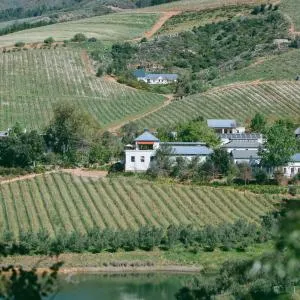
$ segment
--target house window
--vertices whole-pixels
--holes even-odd
[[[298,168],[298,173],[300,173],[300,168]]]
[[[287,168],[284,168],[284,174],[288,173],[287,172]]]
[[[145,156],[141,156],[140,160],[143,164],[145,161]]]
[[[291,174],[294,174],[295,170],[294,168],[291,168]]]
[[[135,156],[131,156],[131,162],[135,162]]]

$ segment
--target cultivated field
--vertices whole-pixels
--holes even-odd
[[[238,120],[244,122],[250,119],[258,112],[263,112],[269,119],[290,118],[299,122],[300,100],[300,83],[295,81],[277,81],[272,82],[256,82],[240,84],[233,84],[226,87],[212,89],[208,92],[187,97],[182,100],[173,101],[171,104],[152,114],[139,120],[138,123],[142,128],[155,128],[186,121],[191,120],[197,117],[210,118],[233,118]]]
[[[47,230],[53,235],[60,230],[84,232],[89,228],[96,226],[102,228],[118,228],[122,229],[129,228],[136,229],[143,225],[148,224],[165,227],[171,224],[192,224],[196,226],[201,226],[205,224],[215,224],[223,222],[230,222],[241,218],[255,222],[259,220],[259,216],[274,208],[275,200],[274,196],[268,195],[257,195],[246,192],[244,193],[227,189],[160,184],[123,178],[105,179],[95,179],[73,176],[69,174],[52,174],[39,176],[33,179],[0,185],[0,229],[12,231],[16,236],[22,231],[30,230],[35,232],[43,228]]]
[[[66,100],[76,103],[89,112],[101,125],[105,125],[120,121],[130,116],[141,113],[157,105],[163,101],[162,96],[135,90],[131,88],[112,82],[100,79],[89,73],[88,66],[85,65],[81,50],[60,49],[53,50],[32,50],[0,54],[0,128],[5,129],[18,121],[27,128],[42,128],[47,125],[52,116],[51,112],[54,103]]]
[[[152,13],[120,13],[116,14],[111,14],[103,16],[99,16],[80,20],[50,25],[32,29],[21,31],[0,37],[0,47],[12,45],[19,41],[27,43],[43,42],[48,37],[52,36],[55,40],[60,41],[71,39],[76,33],[83,33],[89,37],[95,37],[104,41],[114,41],[134,39],[141,36],[154,25],[160,14]]]

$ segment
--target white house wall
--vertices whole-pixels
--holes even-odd
[[[283,168],[284,176],[289,177],[289,178],[293,177],[298,173],[300,173],[300,162],[296,162],[294,163],[290,163],[286,166]]]
[[[156,155],[155,154],[156,150],[126,150],[125,153],[126,158],[125,171],[128,172],[133,172],[146,171],[149,169],[150,165],[151,157]],[[132,157],[135,157],[134,162],[132,162]]]

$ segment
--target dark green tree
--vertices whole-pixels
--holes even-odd
[[[251,121],[250,128],[252,132],[256,132],[259,133],[264,132],[267,122],[263,114],[259,113],[256,113],[256,114],[252,120]]]

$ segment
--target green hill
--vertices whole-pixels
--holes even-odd
[[[129,228],[136,229],[146,224],[150,224],[160,227],[166,227],[170,224],[192,224],[196,226],[202,226],[206,224],[218,224],[224,222],[232,222],[242,217],[251,222],[258,222],[260,216],[273,209],[277,202],[276,197],[269,195],[257,195],[247,192],[239,192],[230,189],[186,186],[151,183],[144,181],[123,178],[115,179],[91,179],[64,174],[50,174],[52,175],[39,176],[33,179],[6,184],[2,184],[0,190],[0,229],[11,231],[16,237],[22,231],[30,231],[37,232],[43,228],[53,235],[60,230],[83,232],[92,227],[124,229]]]
[[[138,123],[141,128],[156,128],[187,121],[200,117],[207,119],[212,118],[221,118],[236,119],[242,122],[247,122],[258,112],[264,113],[269,119],[289,118],[299,123],[300,99],[300,83],[293,81],[275,81],[273,82],[258,82],[234,84],[220,88],[213,89],[208,92],[194,95],[187,97],[182,100],[173,101],[171,104],[139,120]]]
[[[158,105],[164,100],[162,96],[136,90],[113,82],[98,78],[94,75],[89,73],[89,67],[82,51],[60,48],[55,50],[30,50],[0,54],[0,103],[1,107],[0,114],[0,128],[5,129],[17,122],[28,128],[37,128],[42,129],[52,117],[52,107],[54,103],[64,101],[72,101],[88,111],[101,125],[105,125],[118,122],[130,116],[138,114]]]

